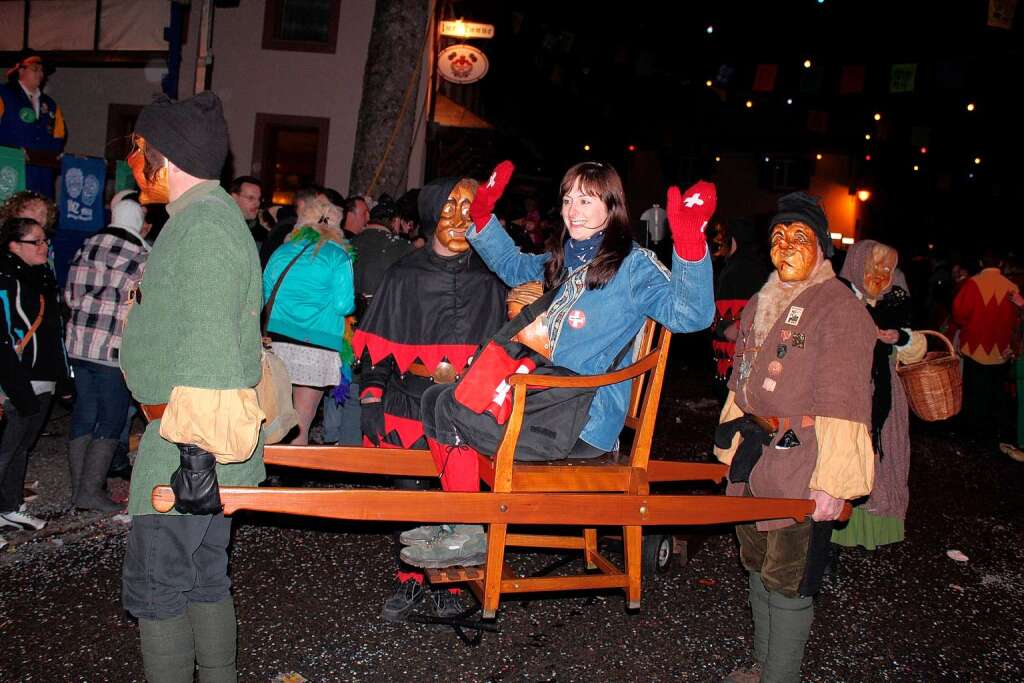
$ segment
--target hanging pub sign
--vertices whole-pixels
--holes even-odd
[[[480,80],[486,75],[489,65],[486,55],[478,49],[470,45],[464,44],[457,44],[448,47],[441,51],[438,57],[438,72],[447,81],[459,84],[469,84]]]
[[[495,29],[494,25],[460,20],[449,21],[440,21],[441,35],[450,37],[471,39],[476,38],[489,39],[494,37]]]

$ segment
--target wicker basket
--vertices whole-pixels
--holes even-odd
[[[944,342],[949,350],[928,352],[922,361],[911,364],[897,363],[896,371],[902,382],[906,392],[910,409],[923,421],[935,421],[947,419],[960,412],[962,405],[963,384],[960,368],[960,359],[951,342],[943,334],[929,330],[919,330],[923,334],[937,337]]]

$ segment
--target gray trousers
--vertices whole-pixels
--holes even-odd
[[[217,603],[229,597],[231,584],[228,574],[228,547],[230,540],[231,520],[223,515],[169,515],[154,514],[133,516],[122,574],[122,606],[136,618],[160,620],[184,614],[190,603]]]

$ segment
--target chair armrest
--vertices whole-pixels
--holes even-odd
[[[651,369],[658,362],[657,353],[650,353],[631,365],[616,371],[595,375],[562,376],[531,374],[511,374],[507,380],[511,386],[524,385],[528,387],[570,387],[581,388],[598,387],[610,385],[633,379]]]

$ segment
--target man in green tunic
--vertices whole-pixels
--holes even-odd
[[[136,178],[152,197],[166,191],[170,218],[155,245],[126,323],[120,363],[130,389],[149,420],[132,476],[129,512],[133,519],[123,571],[123,605],[139,621],[142,652],[147,680],[158,683],[192,681],[197,663],[202,682],[236,681],[236,622],[227,569],[230,522],[221,512],[218,484],[254,486],[265,478],[259,430],[262,419],[253,388],[261,378],[260,343],[261,275],[257,252],[238,207],[217,182],[228,150],[227,128],[219,98],[209,91],[182,102],[159,101],[142,110],[136,128]],[[150,502],[153,486],[171,483],[176,495],[176,513],[158,514]]]

